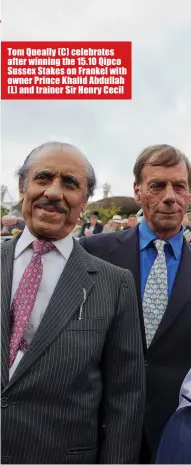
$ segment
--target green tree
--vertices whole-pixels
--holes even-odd
[[[7,210],[3,207],[2,206],[0,207],[1,213],[1,217],[7,215],[8,214],[8,210]]]
[[[100,208],[97,204],[95,210],[98,211],[99,215],[99,219],[101,220],[103,224],[105,224],[115,215],[121,215],[120,210],[120,208],[118,208],[114,205],[109,209],[105,209],[101,207]],[[85,216],[89,219],[91,214],[91,211],[87,209],[86,212]]]

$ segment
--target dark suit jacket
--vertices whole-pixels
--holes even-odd
[[[120,267],[127,268],[132,272],[136,285],[139,307],[139,313],[142,332],[143,347],[145,354],[145,363],[147,374],[147,394],[145,418],[145,428],[150,447],[153,449],[158,441],[165,425],[170,417],[176,409],[178,405],[180,388],[183,380],[190,368],[191,352],[191,249],[188,244],[184,241],[181,260],[173,290],[168,306],[162,320],[151,344],[147,351],[146,348],[141,295],[140,264],[138,232],[138,227],[115,233],[103,234],[88,238],[82,238],[79,243],[90,253]]]
[[[95,229],[94,227],[93,235],[101,233],[103,230],[103,224],[96,222]],[[88,223],[84,223],[84,226],[83,224],[80,236],[83,236],[84,234],[85,228],[88,228],[89,230],[90,226],[90,222],[86,222]]]
[[[135,289],[132,276],[129,272],[118,269],[88,254],[74,240],[74,248],[55,290],[37,332],[9,382],[8,376],[10,305],[14,249],[17,238],[2,245],[2,398],[2,463],[70,464],[83,463],[137,463],[141,436],[141,430],[144,411],[144,363]],[[83,306],[82,319],[79,320],[80,307],[83,302],[83,289],[86,289],[87,297]]]

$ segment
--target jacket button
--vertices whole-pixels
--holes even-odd
[[[145,360],[144,362],[146,369],[148,366],[148,360]]]
[[[8,406],[8,399],[6,398],[2,398],[1,401],[1,407],[3,408],[7,408]]]

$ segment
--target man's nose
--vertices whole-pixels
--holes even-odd
[[[165,196],[164,194],[163,202],[168,203],[174,203],[176,199],[175,198],[175,194],[172,184],[168,183],[170,184],[167,184],[165,191]]]
[[[63,190],[60,182],[58,179],[54,179],[50,185],[49,185],[44,193],[45,197],[49,198],[51,200],[62,200],[63,198]]]

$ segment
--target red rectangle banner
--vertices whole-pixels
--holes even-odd
[[[1,47],[2,72],[1,83],[1,98],[10,100],[17,99],[47,99],[118,99],[131,99],[132,95],[132,49],[131,42],[2,42]]]

